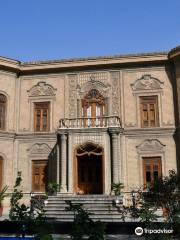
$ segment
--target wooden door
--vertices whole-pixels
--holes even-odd
[[[32,166],[32,191],[37,192],[45,192],[46,183],[47,173],[47,161],[33,161]]]
[[[78,189],[79,193],[84,194],[102,194],[103,189],[102,184],[102,156],[96,156],[92,155],[90,158],[88,155],[86,155],[82,157],[78,157]]]
[[[162,173],[161,158],[159,157],[153,157],[147,158],[149,157],[144,157],[143,160],[143,166],[144,182],[144,187],[146,188],[152,186],[153,186],[154,182],[160,178],[162,177]]]

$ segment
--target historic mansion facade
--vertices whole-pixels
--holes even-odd
[[[11,193],[18,171],[22,171],[23,185],[23,191],[27,193],[32,192],[44,192],[48,182],[56,182],[61,185],[60,193],[79,194],[110,194],[112,183],[123,182],[127,192],[138,187],[150,185],[156,178],[167,175],[170,169],[177,169],[179,158],[179,126],[180,120],[179,116],[180,110],[180,48],[178,47],[167,53],[154,53],[94,58],[31,62],[24,63],[11,59],[0,57],[0,188],[7,184]]]

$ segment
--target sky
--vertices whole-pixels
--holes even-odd
[[[0,0],[0,56],[8,57],[22,61],[52,60],[59,59],[100,56],[154,52],[168,51],[180,44],[180,0]]]

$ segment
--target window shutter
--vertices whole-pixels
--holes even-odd
[[[159,126],[158,113],[158,105],[157,96],[148,96],[146,97],[140,97],[141,111],[141,127],[155,127]]]
[[[49,127],[50,111],[50,104],[49,102],[46,102],[42,103],[35,103],[34,120],[34,127],[35,131],[39,132],[44,131],[49,131]]]

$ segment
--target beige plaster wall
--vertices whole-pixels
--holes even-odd
[[[9,139],[6,139],[0,138],[0,155],[3,159],[3,186],[7,185],[9,187],[8,191],[10,192],[12,191],[12,187],[14,184],[14,155],[14,144],[13,140]]]
[[[171,82],[165,68],[159,68],[153,67],[155,68],[142,68],[136,69],[122,70],[123,72],[123,76],[122,80],[123,84],[122,89],[121,89],[124,101],[124,107],[120,110],[122,110],[122,122],[124,123],[125,127],[140,127],[140,121],[138,121],[138,115],[137,117],[139,105],[138,104],[136,95],[133,92],[131,85],[132,84],[138,79],[140,79],[143,75],[148,74],[155,78],[156,78],[162,82],[163,82],[162,89],[162,93],[160,90],[159,101],[159,108],[160,122],[160,126],[166,127],[173,126],[174,124],[174,110],[172,90]],[[151,91],[144,93],[144,97],[147,94],[151,94]],[[152,92],[152,95],[157,95],[157,94]]]
[[[175,143],[172,137],[163,136],[161,137],[147,136],[143,138],[141,137],[133,137],[133,138],[126,136],[126,146],[124,146],[126,149],[126,155],[123,160],[124,183],[126,187],[127,190],[131,190],[137,187],[142,186],[143,186],[143,172],[142,157],[145,156],[153,157],[160,156],[162,161],[162,175],[167,177],[169,170],[175,169],[174,170],[178,169],[177,168],[176,163],[176,154]],[[148,139],[155,139],[159,141],[164,145],[163,150],[162,152],[156,152],[152,151],[151,153],[147,153],[139,154],[137,150],[137,146],[143,142]]]
[[[5,94],[7,98],[7,118],[6,127],[6,131],[15,131],[16,113],[16,75],[11,73],[0,71],[0,93]]]
[[[40,76],[33,76],[23,77],[21,78],[20,93],[20,104],[19,125],[19,131],[23,132],[24,131],[26,132],[33,131],[33,106],[32,101],[40,101],[40,99],[43,101],[51,101],[51,112],[50,114],[52,118],[51,125],[51,131],[55,131],[56,130],[58,125],[59,119],[64,117],[64,84],[65,78],[64,80],[64,75],[54,75],[48,74],[50,75]],[[28,93],[27,91],[37,84],[42,81],[46,83],[46,84],[50,84],[53,88],[57,89],[55,92],[55,98],[47,97],[33,98],[29,98]]]

